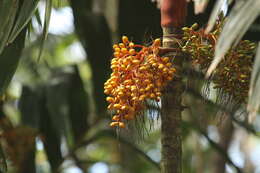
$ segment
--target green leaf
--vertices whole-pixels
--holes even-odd
[[[19,6],[19,0],[1,0],[0,3],[0,54],[1,54],[3,50],[7,43],[8,37],[12,29],[16,14],[17,11]]]
[[[41,27],[42,27],[42,22],[40,16],[39,10],[37,9],[35,13],[35,16],[36,20]]]
[[[24,43],[26,34],[26,29],[24,29],[19,35],[14,42],[7,46],[0,56],[0,96],[2,96],[5,90],[9,84],[15,72],[19,61],[21,56],[22,51],[24,47]]]
[[[49,26],[51,14],[52,8],[52,0],[46,0],[45,13],[44,24],[42,36],[40,48],[38,58],[39,61],[40,59],[44,48],[44,44],[46,40],[47,39]]]
[[[39,104],[40,118],[40,131],[43,136],[43,142],[44,146],[49,162],[51,166],[52,172],[57,172],[58,169],[63,160],[62,158],[61,149],[61,137],[59,133],[55,127],[53,126],[57,124],[56,123],[52,121],[50,113],[47,108],[46,105],[46,95],[42,95],[42,99],[41,97]],[[46,94],[45,92],[42,93]]]
[[[68,146],[71,147],[74,145],[72,130],[72,129],[69,116],[69,110],[68,95],[69,83],[69,79],[68,75],[61,72],[59,71],[61,70],[56,70],[56,72],[54,72],[55,77],[54,75],[49,81],[49,83],[47,87],[47,102],[46,102],[48,110],[50,113],[51,120],[55,129],[61,136],[65,136]]]
[[[24,0],[20,10],[19,9],[19,14],[17,18],[16,22],[11,33],[9,37],[8,42],[9,43],[13,42],[14,40],[17,36],[28,23],[31,19],[35,11],[38,4],[39,0]]]
[[[23,124],[24,125],[38,129],[39,125],[39,99],[40,99],[38,95],[34,90],[27,86],[23,86],[22,90],[22,94],[19,101],[18,106],[21,113],[21,121]]]
[[[69,102],[69,113],[73,132],[75,141],[77,141],[82,138],[88,128],[87,117],[89,113],[89,108],[88,97],[87,93],[84,88],[83,82],[80,76],[78,67],[74,65],[74,73],[70,76],[68,100]]]
[[[0,172],[2,173],[6,173],[7,171],[7,165],[6,160],[2,147],[1,142],[0,145]]]
[[[78,36],[88,55],[87,60],[91,66],[93,83],[93,94],[95,102],[97,113],[100,114],[104,113],[106,109],[105,95],[103,93],[103,88],[104,84],[107,79],[109,71],[109,63],[112,53],[111,49],[112,45],[111,39],[110,32],[107,22],[104,16],[100,14],[95,14],[88,11],[92,1],[79,0],[77,1],[70,1],[73,12],[75,25]]]

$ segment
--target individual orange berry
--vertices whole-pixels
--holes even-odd
[[[168,57],[165,57],[162,59],[164,63],[165,61],[166,63],[169,62],[169,58]]]
[[[117,47],[113,50],[116,52],[120,52],[122,50],[118,47]]]
[[[164,67],[164,65],[163,64],[159,64],[158,69],[163,69]]]
[[[125,47],[124,43],[119,43],[119,47],[121,48],[125,48]]]
[[[147,70],[146,69],[146,67],[143,66],[138,69],[141,71]]]
[[[109,104],[107,108],[109,110],[111,110],[113,106],[113,104]]]
[[[116,115],[112,117],[112,120],[117,121],[121,120],[120,119],[120,116],[118,115]]]
[[[113,64],[111,67],[111,69],[115,70],[116,68],[117,70],[117,65]]]
[[[153,45],[157,47],[158,45],[158,48],[161,44],[161,40],[158,38],[154,40]]]
[[[120,57],[120,53],[118,52],[114,52],[114,57]]]
[[[119,122],[119,127],[121,128],[125,128],[125,123],[121,122]]]
[[[132,99],[133,101],[137,101],[138,99],[138,97],[133,97]]]
[[[143,101],[145,99],[146,95],[142,95],[139,97],[139,101]]]
[[[122,40],[124,44],[127,44],[129,41],[127,36],[122,36]]]
[[[113,49],[118,48],[119,48],[119,45],[115,44],[113,45]]]
[[[111,122],[110,125],[111,127],[115,127],[119,125],[119,122]]]
[[[161,96],[161,92],[156,92],[156,96],[160,97]]]
[[[130,49],[129,52],[132,56],[133,55],[135,54],[135,49]]]
[[[152,63],[153,68],[154,67],[157,67],[159,65],[156,63]]]
[[[139,64],[140,62],[140,60],[133,60],[132,62],[135,64]]]
[[[110,102],[110,103],[114,101],[115,100],[111,97],[107,97],[106,100],[106,101]]]
[[[167,67],[171,67],[172,65],[172,63],[167,63],[166,65]]]
[[[130,42],[129,45],[130,48],[133,48],[134,47],[134,43],[132,42]]]
[[[121,107],[121,110],[126,110],[127,109],[127,105],[126,107],[125,105]]]
[[[151,93],[150,96],[150,98],[155,98],[157,96],[153,93]]]
[[[132,92],[137,90],[137,88],[134,84],[132,87],[131,85],[131,90]]]
[[[119,104],[114,104],[114,106],[112,106],[116,109],[120,109],[121,107],[121,105]]]
[[[124,97],[124,94],[121,90],[119,93],[118,91],[118,96],[122,97],[123,95]]]
[[[169,69],[167,68],[163,68],[163,72],[165,73],[169,72]]]
[[[121,51],[123,54],[127,54],[128,52],[127,48],[122,48]]]

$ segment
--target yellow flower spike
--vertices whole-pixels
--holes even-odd
[[[121,90],[119,93],[118,91],[118,96],[122,97],[123,95],[124,97],[124,94]]]

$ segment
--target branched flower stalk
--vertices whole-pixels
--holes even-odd
[[[218,66],[214,73],[212,80],[215,88],[227,94],[237,103],[246,103],[248,94],[250,80],[250,76],[254,59],[256,44],[248,40],[242,40],[234,47],[228,51],[224,58]],[[185,45],[183,46],[182,51],[190,55],[191,59],[191,63],[195,66],[199,66],[201,71],[206,71],[208,68],[214,57],[214,51],[216,43],[225,21],[222,17],[217,22],[212,32],[205,34],[204,29],[198,29],[197,23],[190,27],[183,27],[184,34],[183,39],[185,41]]]

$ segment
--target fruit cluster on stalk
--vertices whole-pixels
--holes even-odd
[[[146,107],[146,100],[153,100],[159,102],[163,88],[167,83],[169,81],[173,79],[175,69],[172,64],[170,59],[167,57],[162,57],[158,55],[161,43],[160,39],[154,40],[152,46],[147,46],[137,45],[132,42],[124,35],[122,38],[122,43],[116,44],[113,46],[114,52],[114,57],[111,62],[111,66],[112,72],[110,78],[106,82],[104,86],[104,93],[108,95],[106,99],[109,104],[108,109],[112,111],[113,115],[110,126],[124,128],[126,120],[132,120],[142,112]]]
[[[254,58],[255,52],[256,44],[247,40],[242,40],[234,47],[229,50],[214,72],[212,80],[214,84],[214,88],[216,88],[226,93],[237,102],[240,103],[246,102],[248,94],[250,80],[250,76]],[[199,25],[195,24],[190,27],[184,27],[183,29],[184,33],[183,38],[185,44],[181,50],[190,55],[192,64],[199,67],[201,71],[206,71],[211,63],[214,57],[215,45],[224,24],[224,20],[218,20],[212,32],[205,34],[204,29],[197,29]]]

